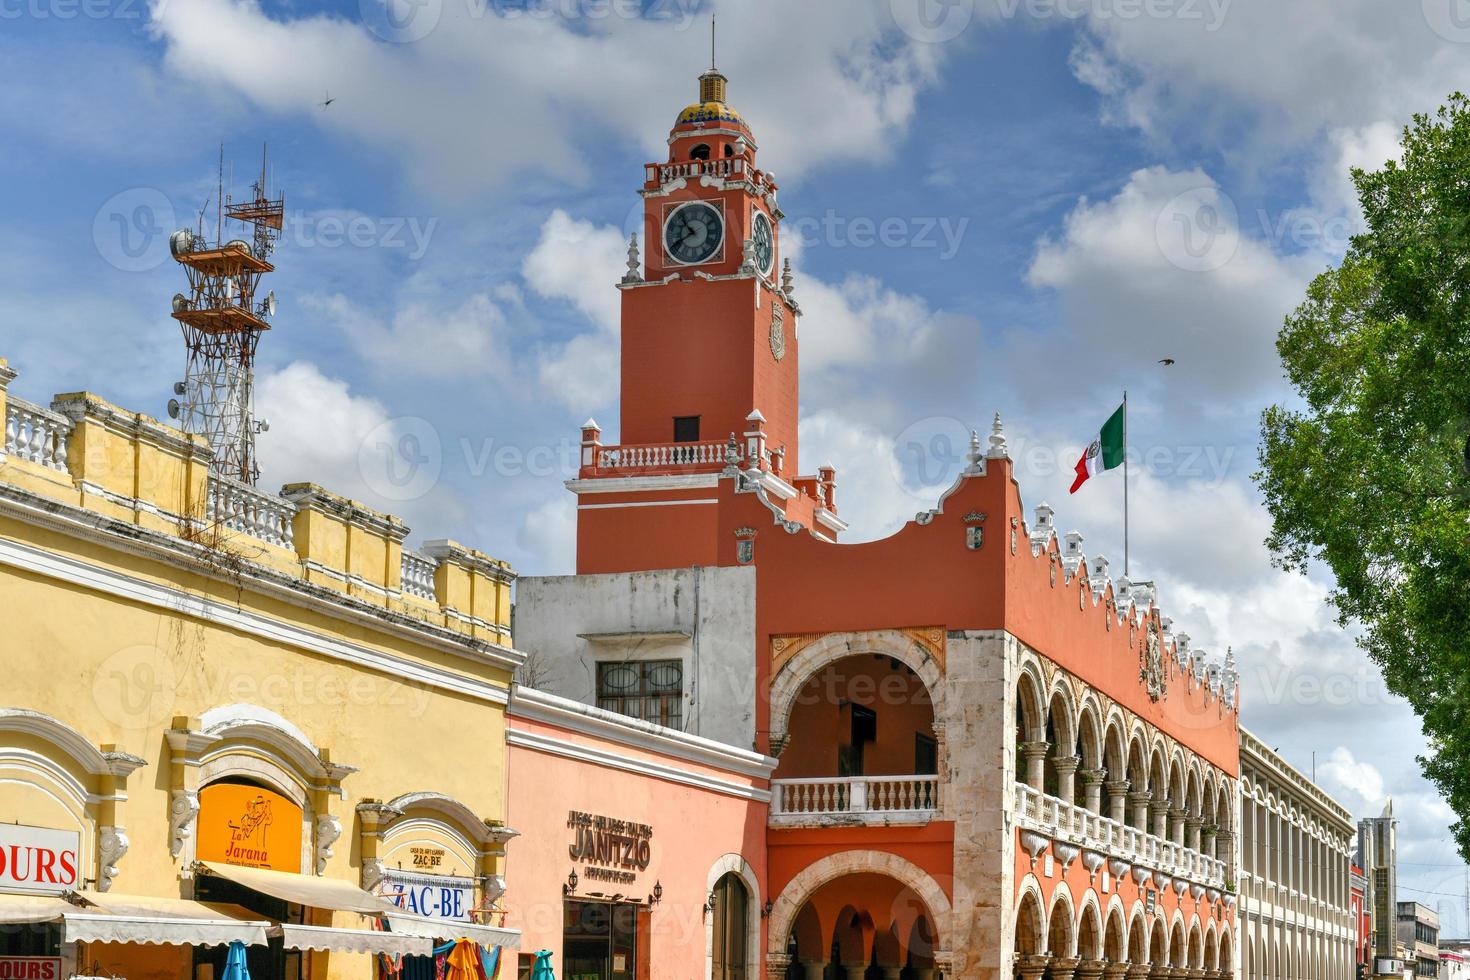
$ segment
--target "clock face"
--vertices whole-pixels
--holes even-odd
[[[759,269],[763,275],[769,275],[773,267],[775,258],[773,229],[769,219],[762,211],[755,211],[752,230],[752,240]]]
[[[691,265],[707,262],[719,252],[723,237],[723,222],[720,212],[714,207],[702,201],[680,206],[667,217],[664,233],[665,249],[672,258],[681,263]]]

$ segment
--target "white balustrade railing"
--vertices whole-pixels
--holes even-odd
[[[706,161],[682,161],[658,165],[659,183],[667,183],[677,179],[685,179],[706,176],[726,178],[743,176],[746,171],[745,161],[740,159],[718,159]]]
[[[4,449],[6,453],[59,472],[67,472],[67,445],[73,422],[64,416],[11,396],[6,402],[5,435]]]
[[[248,535],[266,543],[285,548],[293,548],[293,529],[294,505],[280,496],[268,494],[244,483],[211,474],[209,478],[207,517],[211,523],[237,533]]]
[[[931,815],[938,807],[938,777],[931,775],[906,776],[877,776],[783,779],[772,780],[773,796],[771,814],[773,822],[800,822],[803,818],[850,815]]]
[[[1019,781],[1016,785],[1017,797],[1017,814],[1021,823],[1042,833],[1063,836],[1072,842],[1110,856],[1217,887],[1225,884],[1225,862],[1188,847],[1121,823],[1083,807],[1045,794]]]
[[[433,559],[418,553],[405,549],[402,554],[401,577],[403,592],[428,600],[436,600],[435,583],[435,572],[438,564]]]
[[[722,442],[695,442],[601,447],[597,453],[597,467],[607,469],[625,469],[709,465],[722,465],[726,462],[727,444]]]

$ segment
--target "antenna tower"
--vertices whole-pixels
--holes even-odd
[[[168,412],[188,432],[205,436],[214,451],[214,473],[253,485],[259,476],[255,447],[256,436],[269,425],[254,418],[253,369],[258,344],[277,308],[273,291],[257,301],[260,279],[275,268],[269,261],[284,224],[284,195],[268,196],[268,153],[263,150],[261,171],[248,202],[236,204],[226,193],[222,147],[214,243],[206,239],[203,210],[196,229],[180,229],[170,237],[170,253],[183,268],[188,281],[188,292],[174,295],[171,315],[181,323],[187,354],[184,380],[175,384]],[[224,239],[227,220],[247,226],[249,238]]]

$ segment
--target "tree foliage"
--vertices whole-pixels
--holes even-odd
[[[1453,831],[1462,854],[1470,860],[1470,508],[1470,478],[1466,458],[1470,426],[1470,101],[1458,93],[1435,116],[1419,115],[1405,131],[1402,160],[1375,172],[1352,172],[1366,221],[1339,267],[1323,273],[1310,285],[1305,302],[1287,318],[1277,344],[1286,372],[1303,404],[1271,407],[1262,414],[1261,470],[1256,474],[1274,522],[1268,543],[1279,565],[1301,572],[1317,560],[1328,565],[1337,582],[1330,596],[1342,625],[1361,624],[1362,644],[1384,673],[1386,684],[1420,715],[1431,749],[1419,762],[1459,817]]]

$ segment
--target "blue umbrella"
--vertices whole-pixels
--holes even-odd
[[[551,952],[543,950],[536,953],[530,980],[555,980],[550,961],[552,956]]]
[[[247,964],[245,946],[239,940],[230,944],[224,969],[221,980],[251,980]]]

